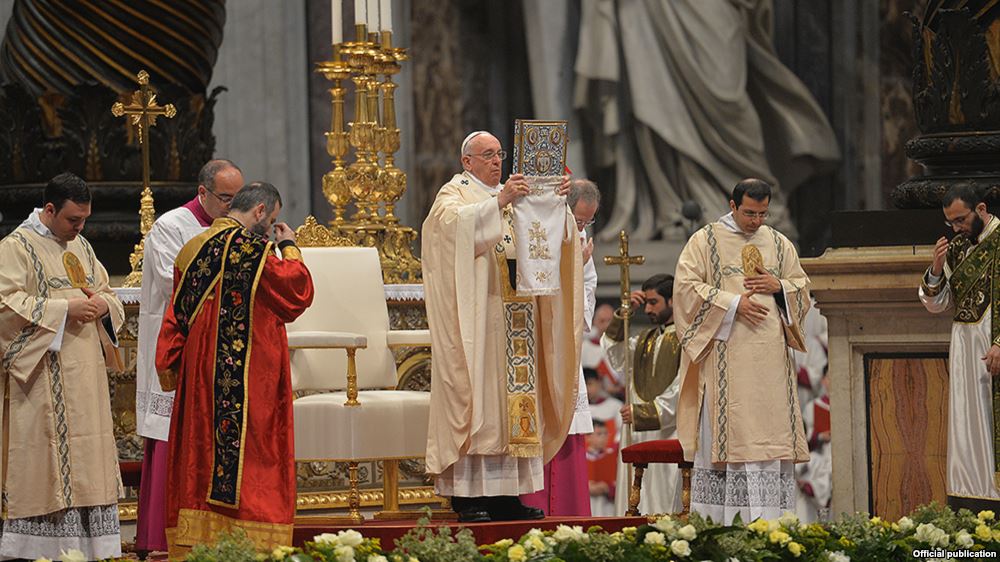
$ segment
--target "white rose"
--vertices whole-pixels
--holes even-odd
[[[372,554],[368,556],[367,562],[388,562],[388,560],[385,556],[376,554]]]
[[[963,529],[956,534],[955,539],[955,543],[960,546],[965,547],[970,547],[974,545],[974,540],[969,532]]]
[[[337,545],[334,550],[334,555],[336,556],[337,562],[355,562],[355,555],[353,547],[344,545]]]
[[[657,530],[668,534],[673,532],[676,528],[676,522],[672,520],[669,516],[665,516],[655,521],[652,525]]]
[[[573,540],[577,540],[582,533],[582,527],[578,526],[572,527],[560,524],[555,531],[552,536],[556,541],[561,542]]]
[[[315,536],[314,535],[313,542],[320,544],[327,544],[334,545],[338,544],[338,536],[333,533],[323,533]]]
[[[913,520],[908,517],[904,516],[898,520],[898,524],[901,530],[905,532],[913,529],[914,525]]]
[[[644,543],[651,545],[665,545],[665,535],[662,533],[653,531],[647,533],[644,538]]]
[[[795,513],[789,511],[785,511],[784,513],[778,520],[779,523],[787,528],[791,529],[799,523],[799,519]]]
[[[697,537],[697,531],[693,525],[688,524],[677,531],[677,536],[684,540],[691,541]]]
[[[352,529],[341,531],[337,534],[339,543],[347,546],[354,547],[360,545],[363,541],[363,536],[358,532]]]
[[[672,552],[678,556],[685,557],[691,554],[691,550],[689,544],[686,540],[674,540],[670,546]]]
[[[60,560],[63,562],[87,562],[87,559],[83,552],[77,549],[71,549],[67,551],[60,551]]]
[[[934,531],[938,530],[933,524],[923,523],[918,526],[915,533],[914,538],[919,541],[934,545],[936,543],[936,539],[934,536]]]
[[[841,551],[835,552],[828,552],[828,558],[829,562],[849,562],[851,561],[850,557]]]

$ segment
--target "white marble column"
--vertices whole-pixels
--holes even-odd
[[[226,21],[223,41],[208,90],[221,85],[229,89],[221,94],[215,108],[216,157],[230,158],[240,166],[247,181],[262,180],[274,184],[282,194],[284,206],[281,219],[295,227],[311,212],[309,171],[308,90],[307,78],[311,68],[306,49],[306,0],[286,0],[279,2],[264,0],[241,0],[226,3]]]

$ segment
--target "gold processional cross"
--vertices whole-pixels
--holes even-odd
[[[176,114],[176,109],[171,103],[161,107],[156,101],[156,95],[149,86],[149,74],[143,70],[137,74],[139,90],[133,92],[131,102],[127,106],[121,102],[114,103],[111,110],[113,115],[117,117],[128,116],[130,125],[136,127],[142,155],[142,181],[143,187],[139,212],[141,237],[129,259],[132,270],[123,283],[123,287],[137,287],[141,286],[144,238],[151,228],[155,217],[155,213],[150,183],[149,142],[149,129],[155,125],[157,117],[173,118]]]
[[[640,255],[633,256],[629,254],[629,244],[628,235],[624,229],[619,233],[619,256],[607,256],[603,257],[605,265],[617,265],[620,269],[620,307],[618,313],[622,319],[623,329],[623,342],[626,347],[625,356],[625,403],[630,409],[632,401],[631,390],[634,383],[633,379],[632,352],[629,348],[629,328],[631,313],[631,293],[630,266],[644,264],[645,257]],[[632,424],[627,424],[627,430],[623,432],[624,447],[630,446],[632,442]],[[632,464],[627,464],[627,482],[633,483]],[[641,472],[634,477],[641,479]],[[631,497],[628,505],[632,505]],[[637,490],[634,485],[631,490]]]

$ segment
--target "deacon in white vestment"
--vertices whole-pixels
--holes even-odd
[[[44,189],[44,205],[0,242],[0,369],[2,431],[0,437],[0,559],[60,559],[62,551],[79,550],[87,560],[113,558],[122,555],[118,504],[121,483],[111,410],[106,358],[117,353],[116,333],[125,319],[122,304],[110,289],[108,275],[88,241],[80,234],[91,211],[91,195],[85,181],[69,172],[54,177]]]
[[[543,488],[543,464],[559,451],[572,423],[578,388],[580,343],[582,335],[582,253],[572,215],[564,206],[565,222],[558,232],[546,232],[548,240],[560,245],[559,293],[551,296],[523,296],[515,293],[515,242],[511,226],[510,204],[530,191],[527,179],[516,174],[500,187],[501,164],[506,154],[493,134],[478,132],[469,135],[461,148],[464,173],[455,175],[438,193],[422,229],[422,260],[427,312],[435,356],[432,366],[431,406],[426,460],[428,473],[436,475],[436,493],[450,497],[461,522],[541,518],[542,511],[522,505],[517,496]],[[566,177],[558,189],[561,195],[567,194],[570,185]]]
[[[138,340],[136,378],[136,433],[146,439],[143,459],[142,482],[139,495],[136,540],[136,549],[140,551],[166,551],[165,522],[165,495],[167,448],[174,393],[162,390],[155,368],[156,346],[164,312],[172,298],[174,261],[183,245],[207,228],[215,219],[226,215],[229,203],[243,185],[243,177],[238,167],[228,160],[216,159],[205,164],[199,172],[198,194],[191,201],[160,216],[154,223],[145,239],[142,283],[138,323]]]
[[[967,184],[950,188],[941,201],[947,224],[958,234],[950,241],[943,236],[936,244],[933,262],[924,275],[919,292],[920,299],[930,313],[942,313],[953,308],[953,321],[949,358],[949,410],[946,489],[949,505],[957,509],[961,507],[977,510],[1000,508],[1000,493],[998,489],[997,424],[1000,420],[994,396],[995,377],[1000,373],[1000,325],[996,319],[997,305],[1000,300],[1000,281],[993,275],[1000,259],[1000,220],[989,213],[981,193]]]
[[[631,431],[631,444],[655,440],[676,438],[676,412],[679,383],[677,375],[679,363],[679,345],[673,323],[672,301],[674,277],[667,274],[657,274],[647,279],[640,289],[632,293],[632,308],[637,311],[641,306],[655,327],[630,336],[627,346],[624,341],[623,325],[620,315],[616,315],[601,341],[613,368],[624,373],[627,352],[633,355],[633,377],[630,386],[631,404],[622,407],[623,434]],[[680,474],[676,465],[655,463],[648,466],[643,477],[643,489],[639,509],[643,513],[679,513],[682,507]],[[628,510],[628,473],[619,456],[616,481],[615,513],[620,517]]]
[[[804,350],[803,322],[809,306],[808,281],[792,243],[778,231],[765,225],[771,193],[770,184],[758,179],[746,179],[736,184],[730,203],[731,213],[697,231],[686,244],[678,261],[674,291],[674,313],[681,351],[680,386],[677,414],[678,435],[687,460],[693,462],[690,509],[723,524],[730,524],[738,513],[744,523],[759,518],[772,519],[795,507],[797,490],[792,464],[809,460],[790,349]]]

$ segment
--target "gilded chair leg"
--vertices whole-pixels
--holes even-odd
[[[413,512],[406,512],[399,509],[398,485],[399,471],[399,460],[383,460],[383,510],[375,514],[374,518],[380,520],[399,520],[413,517]]]
[[[362,523],[365,519],[360,513],[360,497],[359,484],[358,467],[359,463],[355,461],[348,462],[349,474],[349,495],[348,499],[349,511],[348,517],[356,523]]]
[[[643,463],[634,463],[634,476],[629,493],[628,508],[626,515],[631,516],[639,516],[640,514],[638,507],[640,502],[642,481],[644,471],[647,465]]]
[[[681,517],[685,517],[690,513],[691,493],[691,466],[681,466],[682,488],[682,510],[680,514]]]

